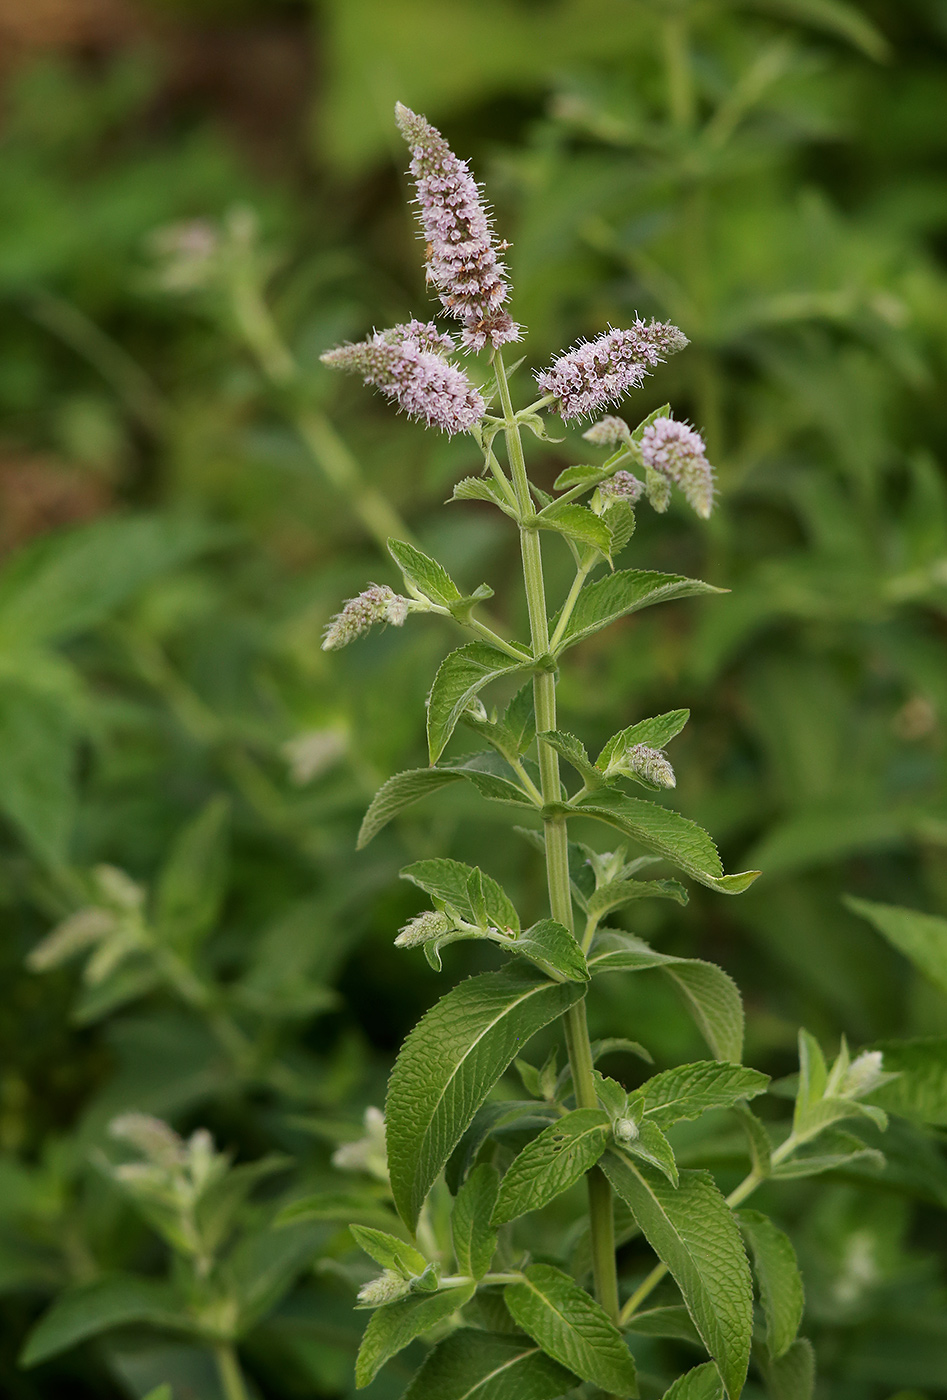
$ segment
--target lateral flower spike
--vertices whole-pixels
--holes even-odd
[[[410,1281],[402,1276],[398,1271],[388,1268],[380,1275],[366,1283],[361,1287],[357,1295],[357,1301],[365,1307],[378,1307],[394,1302],[411,1292]]]
[[[598,489],[601,496],[606,502],[623,501],[634,504],[639,500],[645,490],[645,485],[632,474],[624,470],[619,470],[611,477],[600,483]]]
[[[329,366],[361,374],[366,382],[376,387],[411,417],[419,418],[450,434],[469,430],[486,412],[485,400],[463,372],[443,357],[453,349],[453,342],[449,336],[440,333],[434,324],[413,321],[376,333],[366,341],[342,345],[322,354],[321,361]]]
[[[628,749],[621,762],[621,767],[644,778],[655,785],[666,788],[676,787],[676,778],[671,764],[661,751],[644,744],[635,744]]]
[[[388,586],[372,584],[369,588],[345,603],[342,609],[327,626],[321,648],[326,651],[341,649],[368,631],[378,622],[387,622],[402,627],[409,610],[409,600],[397,594]]]
[[[411,948],[420,946],[451,931],[453,924],[443,912],[433,911],[426,911],[413,919],[401,929],[395,940],[395,946],[401,948]]]
[[[395,107],[396,121],[412,153],[410,171],[416,183],[419,215],[426,242],[426,278],[437,290],[446,312],[463,323],[462,342],[467,349],[475,350],[519,340],[521,329],[503,308],[509,294],[506,269],[497,254],[508,246],[505,242],[494,243],[491,232],[491,215],[466,162],[455,155],[441,134],[423,117],[399,103]]]
[[[584,341],[555,361],[550,368],[536,375],[537,384],[544,395],[552,395],[556,402],[556,410],[564,420],[589,416],[607,405],[620,399],[629,389],[639,386],[648,372],[669,355],[682,349],[689,343],[683,333],[673,324],[636,319],[630,329],[612,329],[592,341]]]
[[[596,446],[613,446],[621,442],[631,442],[631,433],[628,424],[620,417],[613,415],[608,415],[594,424],[582,434],[583,438]]]
[[[657,419],[644,430],[640,445],[642,457],[648,468],[678,486],[691,506],[701,518],[708,519],[712,511],[714,500],[714,471],[707,459],[705,443],[699,434],[688,425],[667,417]]]

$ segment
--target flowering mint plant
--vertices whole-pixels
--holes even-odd
[[[725,874],[711,836],[670,808],[636,792],[665,793],[677,780],[665,750],[689,719],[685,709],[644,718],[613,736],[595,759],[557,721],[557,676],[569,649],[616,620],[653,604],[718,590],[686,576],[614,567],[635,531],[635,508],[644,500],[663,513],[675,487],[702,519],[714,506],[714,476],[700,435],[661,406],[636,427],[606,411],[688,341],[674,325],[640,320],[577,345],[536,376],[540,397],[518,410],[513,403],[502,347],[522,335],[506,309],[509,285],[486,206],[469,170],[426,119],[398,106],[397,119],[410,147],[429,278],[467,351],[489,350],[492,376],[485,385],[453,358],[454,342],[434,324],[413,321],[324,354],[325,363],[359,373],[407,413],[447,433],[470,432],[483,452],[484,472],[457,484],[453,499],[490,501],[518,528],[530,630],[529,640],[507,640],[476,615],[488,587],[465,594],[440,564],[403,540],[388,545],[404,576],[404,596],[375,584],[345,605],[326,631],[325,649],[343,647],[378,622],[403,626],[415,612],[450,616],[469,637],[438,668],[427,703],[430,766],[391,777],[373,799],[360,832],[362,846],[407,807],[449,785],[468,782],[487,800],[516,807],[546,867],[549,913],[527,926],[504,889],[486,872],[452,859],[419,859],[401,873],[429,896],[430,906],[396,934],[396,946],[441,968],[443,951],[458,940],[488,940],[508,959],[501,969],[474,976],[449,991],[409,1034],[391,1075],[385,1114],[388,1227],[352,1225],[356,1242],[380,1272],[361,1275],[357,1306],[371,1310],[355,1369],[358,1386],[366,1386],[390,1358],[424,1333],[435,1343],[405,1394],[412,1400],[546,1400],[572,1393],[637,1396],[636,1346],[657,1335],[697,1342],[709,1359],[671,1382],[667,1400],[737,1400],[752,1362],[771,1397],[810,1395],[814,1364],[810,1344],[798,1337],[804,1294],[791,1242],[766,1215],[739,1208],[765,1179],[817,1174],[867,1153],[862,1139],[838,1129],[844,1119],[885,1119],[868,1099],[886,1078],[877,1051],[851,1059],[845,1044],[830,1071],[814,1038],[801,1031],[799,1084],[791,1126],[768,1128],[748,1105],[768,1087],[768,1077],[742,1064],[743,1014],[739,992],[728,975],[710,962],[671,956],[604,922],[610,913],[644,898],[688,900],[679,881],[649,874],[656,860],[723,895],[742,893],[758,872]],[[654,1074],[633,1091],[597,1068],[616,1049],[651,1059],[647,1048],[625,1040],[590,1042],[584,1000],[595,977],[652,972],[671,979],[707,1043],[710,1057]],[[749,1174],[726,1198],[709,1171],[679,1166],[675,1128],[711,1110],[731,1110],[746,1136]],[[550,497],[528,479],[522,434],[545,437],[545,411],[566,420],[598,417],[584,434],[597,458],[562,471]],[[575,559],[575,579],[558,608],[550,611],[543,574],[543,535],[560,534]],[[532,1035],[558,1021],[568,1058],[538,1067],[521,1058]],[[619,1278],[615,1248],[639,1233],[657,1260],[643,1277]],[[570,822],[579,817],[602,824],[623,843],[604,854],[570,840]],[[528,1098],[491,1100],[491,1091],[514,1061]],[[447,743],[461,724],[483,743],[472,755],[444,758]],[[480,696],[496,681],[516,690],[505,709],[487,709]],[[556,1237],[532,1235],[534,1216],[555,1202]],[[587,1205],[566,1193],[585,1178]],[[754,1325],[753,1259],[761,1322]],[[645,1307],[656,1288],[662,1305]]]

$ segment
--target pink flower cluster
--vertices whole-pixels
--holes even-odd
[[[360,374],[411,416],[420,418],[450,434],[467,430],[486,413],[485,401],[463,371],[448,363],[444,357],[454,348],[451,336],[440,333],[434,324],[413,321],[374,334],[366,341],[336,347],[320,357],[328,365]]]
[[[640,385],[646,374],[668,355],[684,348],[689,341],[678,328],[670,324],[636,319],[630,329],[609,331],[590,342],[583,342],[555,361],[551,367],[535,376],[541,392],[555,397],[557,411],[563,419],[588,416],[619,398],[629,389]]]
[[[340,649],[367,632],[378,622],[387,622],[399,627],[404,624],[409,610],[409,601],[385,585],[372,584],[358,596],[347,601],[340,612],[332,618],[325,631],[322,647],[325,651]]]
[[[435,286],[445,309],[463,324],[462,343],[472,351],[520,339],[520,329],[503,308],[509,292],[504,265],[497,255],[507,244],[493,245],[488,211],[466,163],[453,153],[444,138],[426,119],[398,103],[395,117],[412,153],[410,169],[416,183],[420,220],[427,243],[426,256],[427,279]]]
[[[686,424],[667,417],[657,419],[644,430],[640,445],[642,456],[646,466],[676,484],[699,516],[705,519],[711,515],[714,499],[714,471],[707,458],[704,441],[697,432]]]

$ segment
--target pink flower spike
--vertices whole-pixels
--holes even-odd
[[[645,429],[640,444],[642,457],[646,465],[677,485],[698,515],[705,520],[710,517],[714,502],[714,471],[707,459],[704,441],[698,433],[688,425],[666,417],[657,419]]]
[[[563,419],[588,416],[620,398],[628,389],[639,386],[647,373],[668,355],[684,348],[689,342],[678,328],[670,324],[637,319],[629,330],[610,330],[590,342],[582,342],[553,363],[550,369],[536,375],[537,383],[543,394],[550,394],[557,400],[556,409]]]
[[[507,245],[493,243],[488,209],[466,163],[454,154],[441,134],[424,118],[398,103],[394,114],[412,153],[410,171],[416,182],[419,215],[426,242],[426,276],[438,291],[444,310],[463,323],[462,342],[467,349],[475,350],[519,340],[520,328],[502,308],[509,294],[505,267],[498,255]]]

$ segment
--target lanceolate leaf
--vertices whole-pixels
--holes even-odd
[[[756,1070],[736,1064],[729,1064],[718,1061],[702,1061],[677,1067],[654,1076],[643,1084],[638,1091],[644,1098],[644,1117],[664,1129],[679,1121],[697,1118],[706,1110],[731,1107],[739,1101],[751,1098],[766,1091],[770,1078]]]
[[[566,732],[554,730],[540,734],[540,739],[551,746],[575,768],[583,778],[602,781],[601,777],[589,758],[584,746],[576,737]]]
[[[796,1337],[804,1309],[804,1291],[794,1248],[789,1237],[765,1215],[755,1210],[742,1209],[737,1214],[738,1223],[750,1248],[767,1327],[767,1347],[771,1356],[777,1360],[790,1348]]]
[[[494,1224],[503,1224],[546,1204],[575,1183],[598,1161],[610,1137],[609,1115],[598,1109],[581,1109],[570,1113],[546,1129],[521,1152],[504,1175],[493,1215]]]
[[[461,599],[461,593],[442,565],[429,557],[413,545],[392,539],[388,541],[388,549],[404,576],[406,581],[431,601],[442,606],[447,606]]]
[[[723,1384],[718,1369],[712,1361],[687,1372],[677,1380],[665,1393],[661,1400],[723,1400]]]
[[[468,781],[487,799],[529,808],[536,806],[518,785],[506,778],[489,772],[483,760],[490,755],[475,755],[468,759],[454,764],[407,771],[392,777],[377,792],[362,822],[357,845],[360,850],[389,822],[409,806],[436,791],[461,781]]]
[[[744,1017],[739,990],[729,975],[713,964],[659,953],[633,935],[606,930],[597,937],[587,963],[591,974],[621,971],[638,971],[659,968],[675,983],[683,995],[696,1022],[716,1058],[738,1064],[742,1055]]]
[[[759,872],[724,875],[718,852],[710,836],[699,826],[671,809],[606,788],[597,790],[579,800],[573,809],[578,813],[592,816],[631,837],[648,850],[670,861],[701,883],[721,893],[736,894],[746,889],[757,877]]]
[[[370,1384],[383,1365],[412,1341],[450,1316],[473,1296],[477,1285],[472,1282],[468,1285],[432,1294],[410,1296],[402,1300],[379,1308],[373,1312],[366,1327],[356,1361],[356,1387],[360,1389]]]
[[[752,1330],[752,1286],[747,1259],[733,1215],[707,1171],[683,1171],[676,1189],[657,1171],[609,1150],[600,1162],[614,1189],[629,1206],[647,1240],[672,1273],[706,1348],[718,1364],[731,1400],[738,1398],[747,1372]]]
[[[514,941],[505,946],[505,950],[526,957],[555,979],[583,983],[587,982],[590,976],[583,953],[575,938],[563,925],[552,919],[546,919],[539,922],[524,932]]]
[[[587,901],[587,913],[600,919],[613,910],[636,900],[649,897],[667,898],[685,906],[688,901],[688,893],[680,883],[674,880],[614,880],[596,890]]]
[[[349,1228],[357,1244],[377,1263],[384,1269],[395,1269],[408,1275],[420,1275],[425,1271],[428,1262],[422,1254],[412,1246],[385,1231],[376,1228],[353,1224]]]
[[[536,525],[540,528],[558,532],[582,545],[590,545],[608,558],[611,551],[611,534],[604,520],[586,507],[572,503],[559,504],[553,503],[536,517]]]
[[[872,1094],[872,1100],[887,1110],[918,1122],[942,1127],[947,1125],[947,1036],[897,1041],[885,1041],[874,1045],[883,1052],[885,1070],[897,1074],[897,1078],[887,1083]]]
[[[474,872],[473,868],[461,862],[444,858],[417,861],[401,870],[401,875],[429,893],[450,904],[467,920],[477,922],[479,917],[471,903],[468,887],[469,878]],[[488,921],[501,929],[512,928],[519,932],[520,922],[514,906],[499,884],[483,872],[478,872]]]
[[[386,1112],[389,1169],[394,1200],[406,1224],[413,1229],[428,1191],[492,1086],[534,1033],[562,1013],[583,995],[584,988],[572,983],[554,983],[518,963],[502,972],[482,974],[458,985],[422,1018],[404,1043],[390,1078]]]
[[[617,572],[586,586],[580,595],[566,628],[561,649],[568,647],[600,630],[621,617],[656,603],[675,598],[726,591],[687,577],[640,570],[626,570]]]
[[[452,1236],[458,1271],[478,1279],[488,1271],[497,1246],[497,1234],[490,1222],[497,1198],[500,1182],[496,1168],[489,1164],[481,1164],[472,1171],[456,1196],[451,1217]]]
[[[163,1329],[189,1331],[192,1325],[185,1313],[183,1302],[166,1284],[132,1276],[112,1276],[77,1286],[60,1294],[29,1334],[19,1364],[30,1368],[90,1338],[116,1327],[139,1323]]]
[[[761,1368],[765,1377],[768,1400],[812,1400],[815,1384],[815,1355],[811,1344],[807,1339],[799,1338],[780,1359],[761,1356]]]
[[[621,1335],[598,1304],[566,1274],[548,1264],[534,1264],[525,1268],[525,1282],[507,1285],[504,1295],[514,1318],[545,1352],[577,1375],[609,1392],[616,1392],[623,1396],[637,1396],[637,1389],[634,1362]]]
[[[541,1351],[533,1342],[521,1336],[460,1329],[440,1342],[430,1354],[404,1394],[403,1400],[555,1400],[576,1385],[578,1379]]]
[[[641,721],[618,733],[608,740],[596,760],[596,767],[604,768],[616,753],[620,753],[633,745],[641,743],[660,750],[684,728],[691,713],[686,709],[680,709]]]
[[[516,661],[497,649],[481,642],[472,642],[447,655],[437,672],[428,701],[428,739],[430,762],[435,763],[443,751],[468,703],[491,681],[524,668],[529,663]]]

